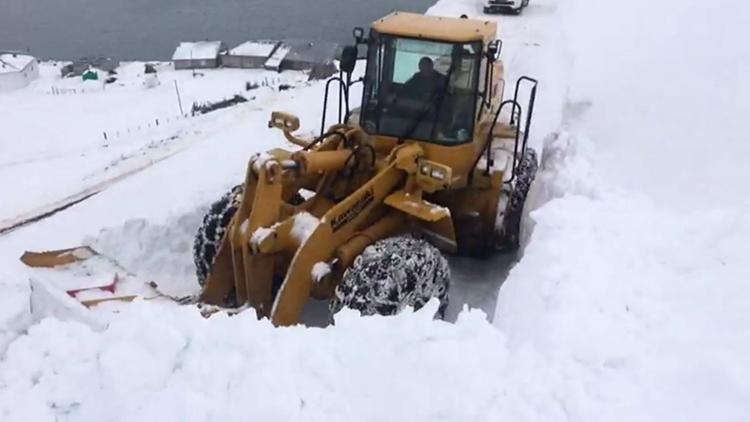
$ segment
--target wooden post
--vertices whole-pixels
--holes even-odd
[[[184,114],[181,102],[181,99],[179,90],[178,85],[176,79],[174,82],[177,97],[180,113],[182,115]]]

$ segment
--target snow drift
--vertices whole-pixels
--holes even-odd
[[[488,372],[498,374],[516,371],[504,351],[504,336],[487,323],[480,312],[465,313],[455,325],[432,321],[438,302],[433,302],[421,311],[388,318],[378,317],[363,319],[346,311],[339,315],[335,329],[277,328],[246,313],[232,318],[220,314],[206,320],[192,308],[165,309],[137,302],[111,323],[107,331],[96,333],[86,326],[49,319],[32,328],[28,335],[12,344],[0,369],[0,383],[5,390],[0,397],[3,420],[167,420],[192,421],[261,419],[275,421],[300,420],[316,421],[449,420],[498,420],[503,416],[518,419],[524,413],[504,403],[509,399],[520,403],[529,392],[512,386],[511,380],[485,376]],[[540,404],[555,420],[562,416],[559,404],[551,400]]]
[[[750,412],[750,368],[745,357],[750,351],[750,291],[746,241],[750,234],[750,208],[744,184],[750,174],[743,160],[750,150],[742,137],[750,128],[739,99],[749,97],[748,84],[738,77],[750,71],[744,26],[750,7],[736,2],[711,2],[698,9],[688,2],[588,2],[576,0],[556,5],[569,59],[561,126],[546,137],[540,173],[533,192],[532,233],[520,262],[511,272],[500,294],[494,323],[508,336],[508,348],[538,350],[546,366],[557,367],[575,386],[554,392],[571,420],[745,420]]]

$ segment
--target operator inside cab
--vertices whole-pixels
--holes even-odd
[[[400,94],[405,97],[417,100],[428,100],[438,92],[445,84],[446,76],[434,69],[434,64],[431,58],[424,56],[419,60],[419,70],[402,86]]]
[[[396,138],[402,140],[410,139],[450,145],[471,142],[478,102],[477,92],[482,48],[481,42],[456,43],[399,37],[371,32],[360,122],[367,133]]]

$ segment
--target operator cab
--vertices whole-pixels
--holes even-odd
[[[449,146],[472,142],[481,101],[479,97],[481,77],[485,76],[483,71],[483,44],[494,38],[495,24],[463,19],[434,17],[396,12],[373,24],[368,40],[367,68],[364,80],[363,99],[359,124],[368,134],[403,140],[409,139]],[[435,25],[437,20],[443,21],[444,25]]]
[[[368,65],[364,83],[363,104],[360,124],[367,133],[384,136],[447,144],[471,142],[474,127],[478,79],[482,47],[482,42],[455,43],[405,38],[382,34],[373,31],[370,35],[370,45],[368,51]]]

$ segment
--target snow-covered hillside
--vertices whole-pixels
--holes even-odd
[[[749,5],[729,0],[704,3],[699,9],[686,2],[535,0],[520,17],[498,17],[509,79],[528,73],[541,81],[531,142],[543,153],[541,169],[529,200],[524,255],[507,275],[491,322],[479,311],[465,311],[452,323],[432,320],[430,309],[389,318],[342,315],[334,328],[274,328],[250,315],[201,317],[197,310],[156,301],[139,301],[95,324],[76,315],[37,322],[29,312],[28,278],[49,276],[23,268],[16,260],[23,250],[65,247],[87,241],[139,273],[165,282],[175,290],[197,288],[190,277],[190,240],[206,204],[241,179],[249,154],[283,143],[280,134],[265,128],[270,110],[283,109],[300,115],[305,131],[317,130],[322,84],[313,84],[278,93],[269,92],[255,102],[218,112],[188,127],[200,134],[178,153],[108,187],[99,194],[52,217],[0,237],[0,346],[8,346],[0,363],[0,420],[308,420],[353,421],[399,420],[746,421],[750,413],[750,263],[746,241],[750,236],[750,198],[744,185],[750,173],[744,163],[749,151],[743,138],[750,128],[743,99],[749,96],[750,51],[746,45]],[[7,190],[21,211],[68,193],[52,188]],[[506,277],[503,271],[474,266],[476,282],[464,272],[473,265],[460,262],[464,286],[482,291]],[[439,0],[430,14],[480,16],[481,0]],[[32,157],[46,144],[16,145],[6,164]],[[25,106],[17,121],[36,118],[27,90],[11,97]],[[494,308],[494,289],[491,298],[458,298]],[[77,172],[70,181],[79,189],[91,182]],[[111,159],[103,155],[92,167],[98,170]],[[15,181],[3,175],[3,190]]]

